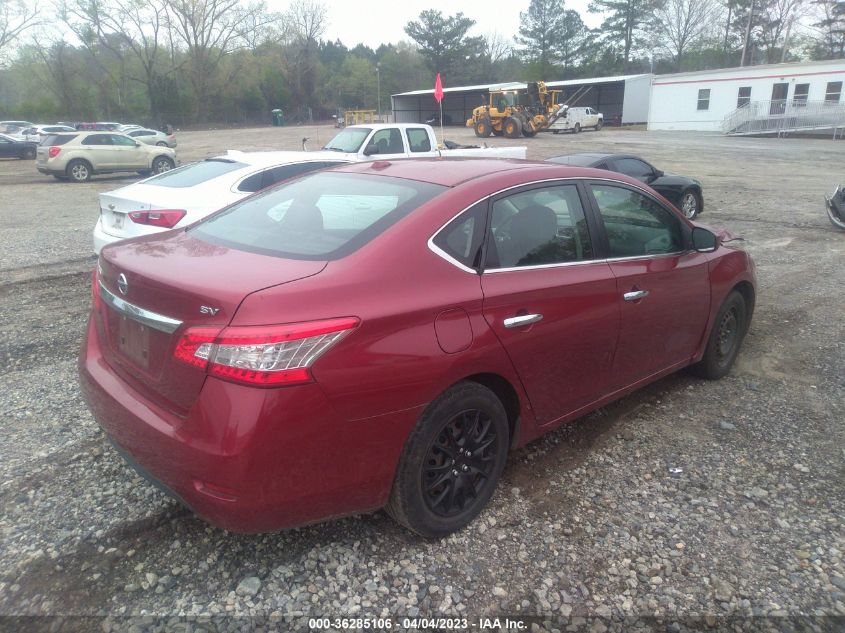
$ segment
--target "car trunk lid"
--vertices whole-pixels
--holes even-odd
[[[168,209],[175,210],[184,210],[186,213],[176,226],[184,226],[195,219],[219,207],[198,206],[196,192],[191,190],[181,191],[170,188],[141,184],[136,184],[112,192],[100,194],[100,207],[101,227],[104,233],[122,239],[126,239],[169,229],[135,222],[129,216],[130,212]],[[230,201],[220,197],[221,202],[219,206],[223,206]]]
[[[171,235],[139,240],[104,250],[98,265],[99,303],[97,310],[106,360],[123,379],[159,405],[179,415],[185,415],[195,400],[206,378],[205,372],[175,359],[173,353],[178,340],[188,328],[198,326],[223,327],[228,324],[243,299],[253,292],[317,274],[325,267],[326,262],[292,260],[243,252],[197,240],[180,230]]]

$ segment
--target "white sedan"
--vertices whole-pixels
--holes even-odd
[[[102,248],[113,242],[186,226],[240,199],[283,180],[311,171],[351,162],[330,151],[303,152],[299,151],[255,152],[230,151],[226,154],[183,166],[107,193],[100,193],[100,215],[93,232],[94,251],[99,254]]]

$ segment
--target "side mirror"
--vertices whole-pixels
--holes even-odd
[[[656,169],[654,171],[654,176],[655,180],[657,178],[663,177],[665,174],[662,170]]]
[[[369,143],[364,149],[363,154],[366,156],[374,155],[379,153],[379,149],[377,145],[373,143]]]
[[[135,147],[137,148],[141,147],[141,143],[136,141],[135,142]]]
[[[717,238],[715,234],[708,230],[701,227],[694,227],[691,234],[692,242],[692,246],[695,251],[704,253],[716,251],[717,246]]]

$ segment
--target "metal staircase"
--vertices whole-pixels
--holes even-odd
[[[724,118],[721,127],[723,133],[734,136],[749,135],[772,135],[783,136],[793,132],[824,131],[832,132],[834,138],[845,135],[845,103],[834,103],[822,101],[799,101],[777,100],[775,101],[755,101],[735,110]]]

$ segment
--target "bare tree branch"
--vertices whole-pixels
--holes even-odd
[[[26,31],[43,23],[43,17],[37,2],[30,3],[23,0],[0,0],[0,54],[2,54],[5,48],[18,38]]]

